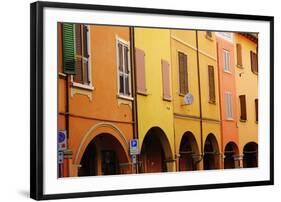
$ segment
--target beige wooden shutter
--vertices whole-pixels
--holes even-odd
[[[214,72],[214,67],[210,65],[208,67],[209,84],[209,101],[211,102],[215,102],[215,87]]]
[[[147,89],[146,90],[145,69],[145,52],[143,50],[136,48],[135,49],[135,54],[136,64],[136,68],[137,86],[137,92],[140,93],[146,93]]]
[[[170,100],[171,99],[170,88],[170,74],[169,63],[167,61],[163,60],[161,61],[162,69],[162,76],[163,92],[163,98],[167,100]]]
[[[245,95],[241,95],[239,96],[240,104],[240,120],[247,120],[247,116],[246,105],[246,97]]]
[[[241,67],[242,67],[242,48],[241,44],[237,43],[239,44],[236,44],[237,58],[237,65]]]

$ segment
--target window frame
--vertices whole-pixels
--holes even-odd
[[[133,100],[132,85],[132,77],[130,53],[131,49],[130,48],[130,42],[123,39],[117,35],[116,36],[116,66],[117,88],[117,97],[120,98],[128,100]],[[123,46],[126,46],[128,49],[128,71],[129,91],[129,95],[127,95],[124,93],[120,93],[120,81],[119,58],[119,54],[118,45],[119,43]],[[124,48],[122,46],[122,52],[124,51]],[[123,63],[123,71],[125,67]],[[124,60],[124,53],[123,55],[123,62]],[[124,73],[124,72],[121,73],[125,74]]]
[[[223,94],[225,94],[225,100],[226,112],[225,116],[226,114],[226,119],[229,120],[234,120],[234,116],[233,111],[234,113],[233,108],[233,96],[231,92],[227,91]],[[231,109],[230,107],[231,111],[231,117],[227,115],[229,115],[228,112],[228,98],[226,97],[230,96],[231,100],[230,98],[231,103],[230,103],[231,105]]]
[[[184,96],[188,93],[190,92],[189,84],[188,75],[188,55],[185,51],[181,50],[177,50],[177,54],[178,70],[177,68],[178,74],[178,92],[180,96]],[[187,89],[185,94],[181,92],[181,87],[180,72],[179,56],[180,53],[186,56],[186,71],[185,80],[187,84],[186,85]]]
[[[89,55],[87,59],[88,61],[88,74],[89,84],[81,83],[74,81],[74,77],[75,76],[71,75],[71,83],[73,87],[76,87],[88,90],[93,90],[94,88],[92,81],[92,75],[91,60],[90,45],[91,47],[90,38],[91,38],[90,31],[90,26],[85,24],[82,24],[87,27],[88,30],[87,35],[87,43],[88,55]],[[75,46],[74,47],[75,57],[77,57],[76,50],[76,36],[75,29],[74,27],[73,33],[74,31],[74,42]],[[74,24],[75,27],[77,24]],[[82,59],[84,60],[84,56]],[[81,25],[80,23],[79,25]]]
[[[230,59],[230,51],[225,49],[223,49],[223,68],[224,72],[229,73],[231,74],[231,70]],[[224,56],[228,55],[228,69],[225,69],[226,65],[225,67],[226,63],[225,59],[226,57]]]

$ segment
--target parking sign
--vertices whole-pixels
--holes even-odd
[[[139,154],[138,143],[138,139],[134,139],[130,140],[130,153],[131,155],[135,155]]]

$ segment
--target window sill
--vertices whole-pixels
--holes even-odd
[[[240,119],[241,120],[239,121],[244,123],[248,121],[246,120]]]
[[[206,35],[205,34],[206,39],[211,40],[209,41],[214,41],[213,37]]]
[[[252,71],[252,73],[258,76],[258,72]]]
[[[169,102],[173,101],[172,100],[171,96],[170,98],[163,97],[162,99],[165,101]]]
[[[243,65],[239,64],[236,64],[236,67],[242,69],[244,69]]]
[[[231,122],[235,120],[232,118],[228,118],[224,120],[226,121],[230,121]]]
[[[149,94],[147,92],[137,91],[137,94],[145,96],[148,96]]]
[[[76,82],[72,82],[72,87],[74,87],[82,89],[91,91],[95,89],[94,88],[92,85],[88,85],[82,84]]]
[[[127,100],[132,101],[135,99],[132,97],[119,94],[117,94],[117,98]]]
[[[209,100],[209,104],[211,104],[216,105],[216,101],[213,101]]]
[[[231,74],[233,73],[230,71],[224,70],[224,73]]]

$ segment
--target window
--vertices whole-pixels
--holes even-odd
[[[128,45],[124,42],[118,39],[117,44],[118,63],[118,79],[119,85],[118,92],[120,95],[127,96],[131,96],[131,82],[130,63],[129,58],[130,58]]]
[[[240,119],[241,121],[245,121],[247,120],[247,116],[246,101],[246,95],[241,95],[239,96],[240,106]]]
[[[242,67],[243,66],[242,63],[242,48],[241,44],[237,43],[236,46],[237,60],[237,65],[238,67]]]
[[[210,31],[206,31],[206,35],[208,38],[212,38],[212,32]]]
[[[162,77],[163,93],[163,99],[165,100],[169,100],[169,101],[171,100],[170,85],[170,67],[168,62],[164,60],[161,61],[162,71]]]
[[[137,86],[137,92],[142,94],[146,94],[147,91],[146,87],[145,72],[145,52],[143,50],[136,48],[135,49],[136,66],[136,70]]]
[[[214,71],[214,67],[210,65],[208,67],[209,86],[209,102],[214,103],[215,103],[216,98],[215,97],[215,86]]]
[[[251,64],[251,68],[252,72],[257,73],[258,73],[258,64],[257,57],[256,53],[255,53],[252,51],[250,51]]]
[[[225,72],[230,72],[230,55],[229,51],[225,50],[223,50],[223,55],[224,69]]]
[[[228,92],[226,93],[225,94],[226,110],[226,118],[231,120],[232,118],[233,120],[233,116],[232,103],[232,94]]]
[[[187,55],[181,52],[178,52],[179,71],[179,90],[181,95],[184,95],[189,92],[188,85],[188,79],[187,62]]]
[[[75,43],[76,63],[76,73],[73,78],[74,82],[89,85],[90,81],[89,76],[89,62],[88,43],[88,37],[89,39],[88,32],[88,27],[85,25],[75,24]]]
[[[255,116],[256,122],[258,122],[258,99],[255,99],[255,113],[256,111]]]

